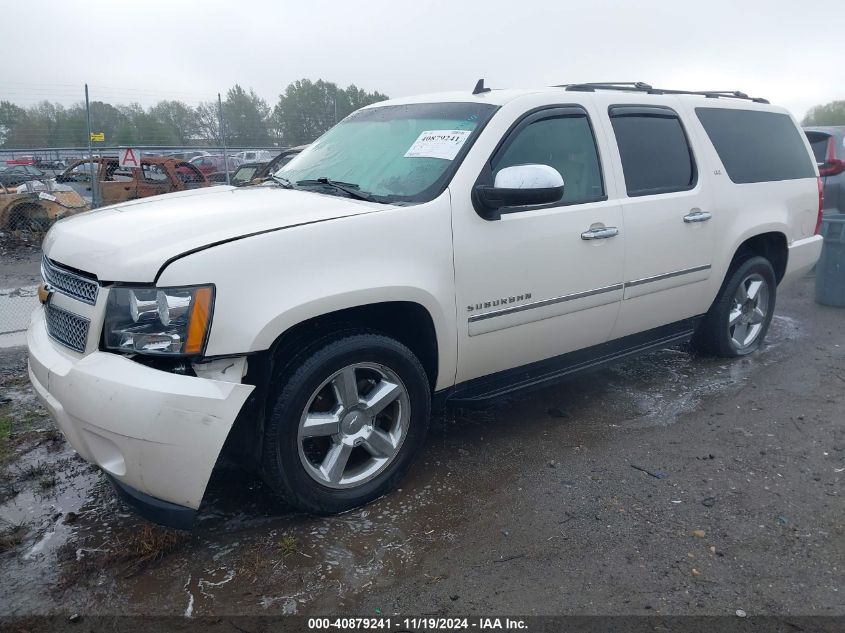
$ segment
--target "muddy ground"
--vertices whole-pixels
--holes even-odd
[[[4,231],[0,231],[0,288],[12,288],[18,286],[28,286],[40,283],[39,267],[42,256],[40,245],[42,236],[38,234]]]
[[[73,454],[34,399],[26,380],[24,350],[0,350],[0,500],[0,615],[140,614],[205,615],[264,614],[719,614],[845,615],[845,506],[842,487],[845,454],[845,311],[815,305],[810,278],[781,293],[767,348],[751,358],[734,362],[695,357],[682,348],[669,349],[480,411],[456,411],[434,421],[427,446],[399,490],[362,509],[329,519],[305,516],[281,506],[259,481],[225,464],[216,470],[195,529],[190,534],[156,528],[123,508],[101,475]]]

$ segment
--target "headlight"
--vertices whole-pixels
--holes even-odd
[[[172,288],[113,288],[109,294],[104,327],[104,344],[106,349],[128,353],[177,356],[201,355],[204,351],[213,307],[214,293],[213,286]]]

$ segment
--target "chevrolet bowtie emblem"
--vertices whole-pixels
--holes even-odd
[[[46,304],[49,300],[53,292],[52,288],[46,283],[41,283],[38,287],[37,291],[39,300],[42,304]]]

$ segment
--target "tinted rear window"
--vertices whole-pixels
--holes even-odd
[[[715,148],[731,180],[740,184],[816,177],[813,166],[799,131],[788,115],[779,113],[734,109],[696,107],[697,115]]]
[[[628,196],[637,196],[686,190],[692,188],[696,181],[696,169],[683,127],[675,112],[667,108],[624,106],[615,106],[610,109],[611,120],[622,163]]]

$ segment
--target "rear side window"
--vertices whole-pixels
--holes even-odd
[[[630,197],[689,190],[695,185],[697,177],[696,167],[686,135],[677,114],[669,108],[646,106],[613,106],[609,112],[623,167],[627,192]]]
[[[799,130],[788,115],[780,113],[736,109],[696,107],[696,113],[719,156],[729,177],[734,183],[742,184],[808,178],[815,177],[815,172]]]

